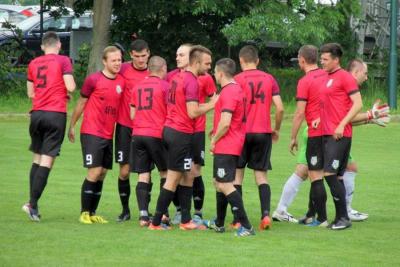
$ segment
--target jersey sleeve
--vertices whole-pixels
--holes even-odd
[[[198,102],[199,100],[199,86],[197,80],[194,78],[189,78],[191,79],[186,78],[185,81],[185,96],[186,102],[190,102],[193,101]]]
[[[69,58],[65,56],[63,58],[62,56],[62,61],[60,62],[61,64],[62,70],[62,74],[65,75],[72,74],[73,72],[73,70],[71,62]]]
[[[346,73],[346,79],[343,80],[343,86],[345,90],[348,95],[351,95],[355,93],[359,92],[358,84],[357,83],[355,78],[350,74]]]
[[[228,91],[226,91],[224,95],[220,97],[221,98],[221,112],[226,112],[233,113],[237,107],[238,101],[236,97],[235,96],[234,98],[235,94],[232,94]]]
[[[96,82],[95,75],[89,75],[85,80],[81,89],[81,91],[80,93],[82,97],[89,98],[93,91],[94,91],[96,84]]]
[[[296,101],[308,101],[308,91],[306,85],[303,80],[302,78],[301,80],[299,80],[297,87],[296,97]]]
[[[271,75],[272,83],[272,96],[279,95],[280,95],[280,88],[278,83],[276,79],[272,76]]]
[[[138,88],[136,85],[132,90],[132,92],[130,102],[130,106],[132,107],[136,107],[137,103],[137,92]]]

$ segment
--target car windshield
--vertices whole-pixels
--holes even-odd
[[[21,22],[16,25],[17,27],[23,31],[25,31],[29,29],[33,26],[40,21],[40,17],[41,16],[37,15],[28,18]],[[48,15],[46,15],[45,14],[44,19],[48,17]]]

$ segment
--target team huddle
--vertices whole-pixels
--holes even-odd
[[[355,163],[349,161],[353,125],[372,123],[385,127],[390,120],[389,106],[376,103],[369,112],[361,113],[362,101],[358,86],[367,79],[367,65],[357,58],[351,62],[347,71],[340,67],[342,48],[336,43],[325,44],[319,49],[322,69],[318,67],[318,49],[311,45],[302,46],[298,53],[299,67],[306,74],[299,80],[296,94],[297,108],[293,121],[290,149],[293,153],[298,147],[297,136],[304,118],[307,124],[296,170],[285,184],[277,209],[272,213],[270,208],[271,194],[267,172],[272,169],[271,158],[272,144],[278,141],[284,111],[278,83],[272,75],[257,69],[259,62],[258,50],[253,45],[246,45],[239,51],[240,74],[233,59],[227,58],[217,60],[213,72],[215,81],[209,73],[212,63],[212,51],[200,45],[182,44],[176,52],[177,69],[168,72],[166,60],[158,56],[151,56],[147,42],[138,38],[130,44],[131,61],[122,63],[122,50],[116,46],[105,47],[102,55],[103,69],[86,77],[67,130],[69,141],[75,142],[75,127],[83,113],[80,135],[83,163],[88,172],[82,183],[80,222],[84,224],[107,223],[96,211],[102,194],[103,182],[115,159],[119,166],[118,188],[122,210],[116,221],[123,222],[132,219],[129,204],[131,192],[130,173],[138,173],[138,180],[135,188],[140,226],[153,230],[170,230],[173,224],[184,230],[197,230],[212,229],[219,233],[225,232],[225,219],[229,203],[234,219],[230,225],[239,237],[254,235],[255,231],[247,216],[242,197],[242,186],[245,167],[253,170],[260,201],[260,216],[259,231],[270,229],[272,220],[294,222],[337,230],[349,228],[352,221],[364,220],[369,216],[352,209],[351,205],[356,167]],[[30,200],[22,208],[32,221],[40,221],[38,202],[44,190],[55,159],[59,154],[66,130],[68,98],[76,88],[70,60],[59,54],[61,43],[55,32],[47,32],[42,39],[43,56],[35,58],[28,66],[27,94],[32,100],[30,131],[33,161],[30,173]],[[205,137],[210,137],[210,151],[213,156],[213,180],[216,191],[216,218],[205,221],[202,212],[205,192],[202,171],[205,161]],[[308,210],[304,218],[297,220],[287,211],[303,181],[310,177],[311,183]],[[159,173],[160,189],[154,214],[149,212],[155,166]],[[325,178],[335,203],[336,216],[329,224],[326,209],[327,196],[323,182]],[[206,133],[206,113],[214,109],[212,132]],[[177,211],[173,217],[168,213],[171,202]],[[274,126],[271,121],[271,105],[275,110]],[[195,211],[192,217],[192,200]]]

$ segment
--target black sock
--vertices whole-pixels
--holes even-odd
[[[331,193],[334,201],[336,212],[335,221],[338,219],[343,217],[348,219],[347,209],[346,207],[345,192],[344,185],[338,180],[337,175],[329,175],[331,176],[326,176],[325,178],[330,188]]]
[[[217,213],[216,224],[219,228],[220,227],[224,226],[228,202],[226,196],[221,192],[216,192],[216,209]]]
[[[261,207],[261,219],[265,217],[265,216],[269,216],[270,208],[271,194],[271,190],[269,184],[260,184],[258,187],[259,191],[259,195]]]
[[[30,184],[29,182],[30,187],[29,196],[31,196],[32,192],[34,177],[37,170],[39,166],[40,165],[36,163],[32,163],[32,166],[31,166],[29,178],[30,178]]]
[[[160,193],[166,181],[166,178],[162,177],[160,179]],[[169,217],[169,213],[168,208],[165,214],[168,218]]]
[[[94,215],[96,213],[97,207],[98,207],[102,192],[103,182],[104,181],[97,181],[95,184],[95,190],[93,194],[93,199],[90,211],[90,213]]]
[[[88,180],[85,178],[82,185],[81,192],[81,212],[90,212],[93,200],[96,184],[96,182],[92,182]]]
[[[179,200],[181,207],[181,222],[182,224],[187,223],[191,220],[191,204],[193,192],[193,187],[185,186],[180,186],[180,189],[178,193]]]
[[[194,178],[193,189],[193,200],[194,204],[195,214],[201,217],[202,217],[202,210],[204,202],[205,189],[204,184],[202,177],[203,176],[199,176]]]
[[[236,190],[226,196],[227,199],[232,208],[232,211],[234,214],[238,219],[241,225],[246,228],[249,229],[251,228],[251,225],[249,221],[245,210],[244,207],[241,195]]]
[[[139,211],[140,217],[148,217],[148,198],[149,194],[148,190],[149,188],[149,184],[142,182],[138,182],[136,188],[136,195]]]
[[[176,211],[179,212],[181,211],[181,209],[179,197],[179,192],[181,187],[179,184],[176,189],[175,194],[173,200],[174,206],[176,207]]]
[[[174,197],[175,192],[162,188],[160,192],[159,199],[158,197],[157,204],[155,214],[153,218],[152,224],[156,226],[160,225],[162,217],[162,215],[166,213],[171,202]]]
[[[123,180],[119,178],[118,181],[118,189],[122,206],[123,208],[123,212],[128,213],[129,213],[129,201],[131,190],[130,184],[130,180],[129,179]]]
[[[316,211],[313,203],[312,194],[312,188],[310,188],[309,193],[308,212],[307,210],[306,217],[310,218],[315,216],[316,215]]]
[[[30,203],[33,209],[37,209],[37,203],[41,196],[47,183],[48,177],[50,172],[49,168],[43,166],[39,166],[36,171],[34,177],[32,185],[32,191],[30,201]]]
[[[327,220],[326,205],[327,196],[326,193],[323,180],[316,180],[311,183],[311,187],[310,191],[311,191],[313,205],[318,215],[318,218],[317,218],[319,222],[323,222]]]
[[[242,185],[236,185],[235,183],[234,187],[235,187],[237,192],[242,196]],[[239,222],[238,218],[237,218],[235,213],[231,210],[233,215],[233,224],[237,223]],[[232,207],[231,208],[232,210]]]
[[[150,183],[147,185],[148,189],[147,187],[148,193],[148,200],[147,198],[148,204],[151,202],[151,195],[153,184],[151,180]]]

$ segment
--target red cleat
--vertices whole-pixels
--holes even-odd
[[[206,230],[207,228],[205,225],[201,224],[197,224],[192,221],[192,220],[187,223],[181,223],[179,226],[180,229],[183,230]]]
[[[259,226],[259,230],[266,230],[271,228],[272,226],[272,222],[269,216],[265,216],[261,221]]]
[[[171,230],[171,227],[168,226],[164,224],[161,224],[157,226],[152,224],[151,222],[148,227],[149,230]]]
[[[235,229],[236,230],[240,228],[241,226],[240,222],[235,222],[237,223],[231,223],[230,226],[231,229]]]

